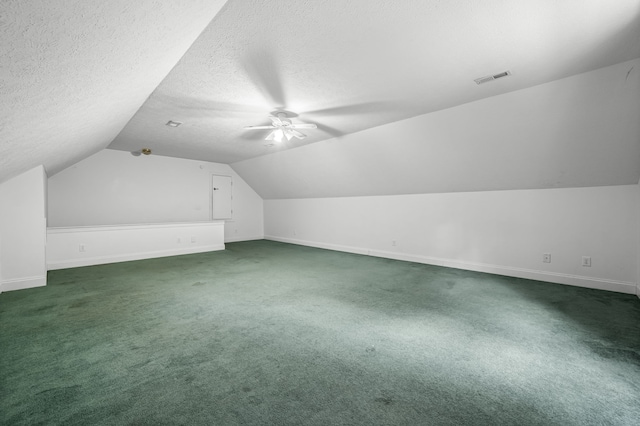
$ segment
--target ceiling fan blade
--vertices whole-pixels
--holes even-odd
[[[318,128],[322,131],[328,134],[332,137],[340,137],[345,135],[345,132],[335,128],[328,126],[325,124],[320,123]]]
[[[274,140],[276,132],[275,130],[271,132],[270,132],[265,139],[265,140],[269,141]]]
[[[336,115],[359,114],[364,114],[382,111],[386,111],[398,106],[394,103],[389,101],[375,101],[373,102],[366,102],[355,104],[332,107],[309,111],[299,114],[302,115]]]
[[[271,116],[272,117],[268,117],[271,119],[273,126],[282,126],[283,124],[283,123],[279,117],[275,117]]]
[[[290,133],[294,136],[299,139],[303,139],[306,138],[306,135],[293,129],[290,129]]]
[[[301,123],[297,124],[293,124],[290,126],[289,127],[293,129],[313,129],[317,128],[317,125],[316,124],[308,123]]]
[[[280,108],[286,106],[286,98],[281,77],[281,73],[282,67],[274,52],[266,46],[261,46],[250,50],[242,59],[245,71],[250,80],[269,105]]]
[[[285,138],[286,136],[287,141],[289,141],[294,137],[293,130],[289,129],[286,129],[284,132]]]
[[[246,126],[243,128],[248,129],[258,130],[265,129],[274,129],[274,126],[270,125],[268,126]]]

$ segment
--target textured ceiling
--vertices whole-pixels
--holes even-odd
[[[0,182],[43,163],[50,175],[104,148],[111,142],[220,9],[225,1],[131,0],[90,1],[52,0],[2,0],[0,8]]]
[[[347,134],[539,84],[640,57],[640,2],[636,0],[448,0],[405,0],[401,1],[371,0],[256,1],[230,0],[112,143],[109,148],[133,151],[149,146],[155,154],[231,163]],[[297,112],[299,121],[316,123],[319,129],[305,131],[309,138],[267,147],[263,139],[269,131],[243,130],[244,126],[269,124],[268,114],[277,108]],[[473,79],[510,69],[512,76],[478,87]],[[176,129],[164,126],[168,119],[185,123]]]
[[[309,143],[360,140],[364,130],[531,87],[640,57],[640,0],[402,0],[345,0],[247,1],[112,0],[108,2],[60,0],[3,0],[0,10],[0,182],[42,163],[50,175],[106,147],[130,151],[151,147],[155,154],[226,163],[277,153]],[[300,114],[295,120],[317,123],[319,129],[306,131],[308,139],[267,147],[262,139],[267,132],[242,130],[244,126],[267,124],[269,112],[282,108]],[[563,155],[563,161],[550,161],[556,174],[589,164],[584,155]],[[479,87],[472,80],[509,69],[514,75]],[[619,144],[620,156],[634,159],[639,137],[632,143]],[[473,140],[460,140],[456,153],[474,152]],[[383,163],[383,159],[360,150],[360,160]],[[535,137],[528,145],[521,144],[522,153],[535,150]],[[164,125],[169,119],[185,123],[176,129]],[[417,147],[401,154],[410,158],[421,153]],[[430,126],[433,118],[417,120],[421,126]],[[615,180],[603,178],[593,184],[607,184]],[[488,181],[477,184],[491,190]],[[565,183],[560,177],[555,186]]]

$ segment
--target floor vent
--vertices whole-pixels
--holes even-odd
[[[507,70],[503,72],[489,76],[482,77],[474,80],[478,85],[486,83],[501,78],[506,77],[511,75],[511,72]]]

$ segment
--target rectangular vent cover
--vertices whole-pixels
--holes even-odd
[[[478,85],[486,83],[501,78],[506,77],[511,75],[511,72],[507,70],[503,72],[489,76],[482,77],[474,80]]]

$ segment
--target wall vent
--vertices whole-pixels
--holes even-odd
[[[503,72],[489,76],[482,77],[474,80],[478,85],[486,83],[501,78],[506,77],[511,75],[511,72],[508,70]]]

